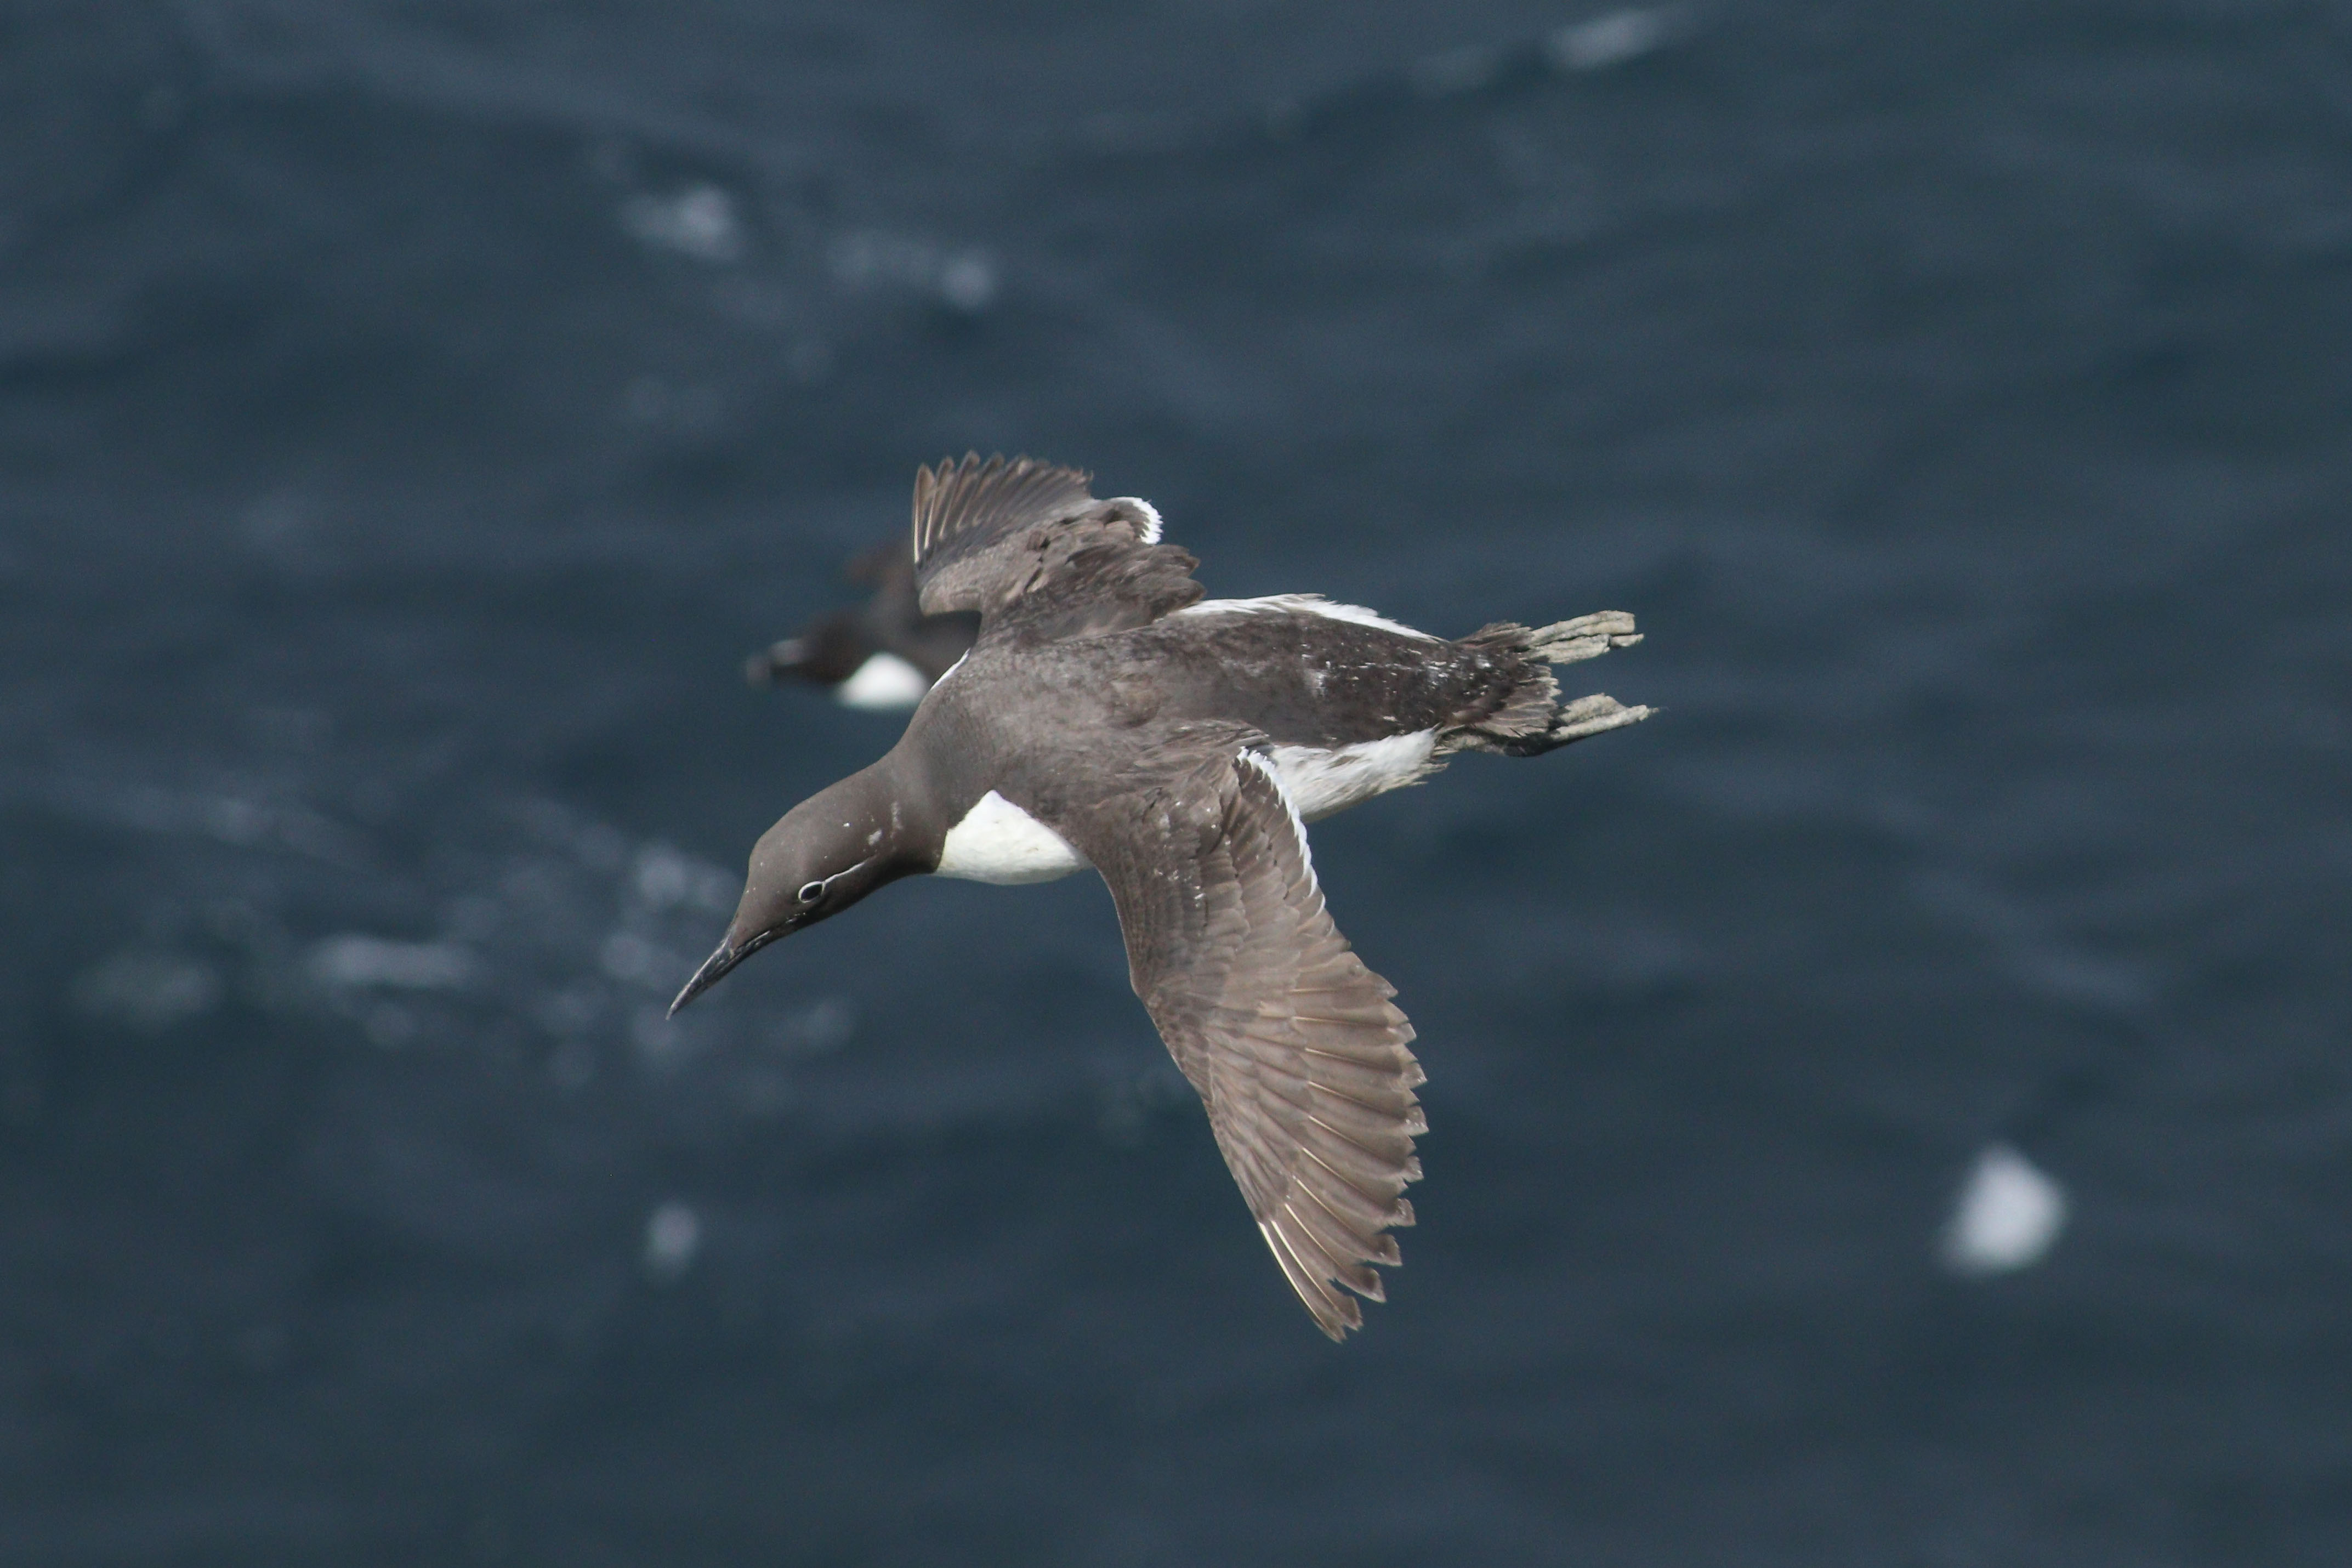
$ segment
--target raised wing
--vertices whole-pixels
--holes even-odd
[[[1160,544],[1160,520],[1149,504],[1129,497],[1098,501],[1089,493],[1089,475],[1026,458],[982,459],[970,452],[960,461],[919,469],[915,487],[913,556],[921,607],[929,615],[961,610],[981,612],[983,640],[1003,637],[1040,640],[1139,626],[1199,599],[1203,590],[1189,575],[1198,562],[1181,549]]]
[[[1203,1099],[1216,1140],[1279,1266],[1320,1328],[1335,1341],[1362,1322],[1360,1307],[1338,1284],[1376,1301],[1385,1295],[1374,1265],[1401,1262],[1390,1227],[1414,1223],[1402,1190],[1421,1175],[1412,1140],[1427,1127],[1412,1089],[1425,1079],[1409,1047],[1414,1030],[1391,1001],[1394,989],[1360,962],[1330,921],[1311,866],[1304,827],[1270,765],[1254,751],[1220,744],[1212,754],[1091,811],[1071,825],[1113,892],[1129,952],[1132,982],[1180,1067]]]

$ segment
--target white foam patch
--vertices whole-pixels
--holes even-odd
[[[733,196],[719,186],[702,182],[667,195],[642,194],[633,196],[622,206],[620,217],[623,227],[642,243],[711,263],[728,263],[740,258],[744,248],[743,228]]]
[[[1982,1277],[2011,1272],[2038,1264],[2054,1246],[2067,1221],[2070,1203],[2061,1185],[2008,1144],[1993,1144],[1981,1152],[1969,1175],[1943,1238],[1942,1256],[1947,1268],[1966,1277]]]
[[[222,977],[209,963],[169,952],[130,950],[116,953],[79,974],[71,985],[76,1006],[90,1016],[154,1034],[210,1011],[222,999]]]
[[[664,1281],[677,1279],[690,1266],[700,1249],[703,1228],[698,1215],[690,1205],[671,1200],[657,1206],[647,1218],[642,1259],[647,1273]]]
[[[693,962],[688,955],[647,940],[636,931],[624,929],[611,932],[598,949],[598,967],[607,977],[619,982],[642,986],[657,992],[668,989],[671,978],[683,967],[690,969]]]
[[[932,684],[920,669],[900,656],[885,651],[872,655],[835,690],[838,700],[847,706],[870,711],[908,708],[919,704]]]
[[[828,260],[834,278],[848,287],[866,289],[892,286],[930,294],[961,313],[975,314],[986,310],[997,296],[1003,284],[997,265],[983,249],[947,247],[919,237],[862,230],[837,237],[829,247]]]
[[[1006,885],[1054,880],[1087,868],[1088,863],[1066,839],[992,789],[947,834],[936,875]]]
[[[473,978],[476,968],[471,953],[453,943],[397,942],[358,933],[347,933],[324,939],[310,950],[309,965],[312,977],[331,987],[376,987],[420,990],[445,990],[461,987]]]
[[[643,847],[635,858],[631,889],[637,900],[651,910],[664,910],[681,905],[691,905],[709,913],[730,914],[735,907],[740,879],[659,842]]]
[[[1654,52],[1677,38],[1684,22],[1676,7],[1623,8],[1556,29],[1545,41],[1545,53],[1559,68],[1579,72],[1608,69]]]
[[[698,1105],[770,1108],[797,1092],[798,1059],[841,1049],[856,1028],[847,988],[836,977],[777,996],[787,965],[751,991],[724,985],[676,1022],[662,1018],[667,1002],[712,947],[744,883],[741,861],[727,869],[667,843],[635,837],[556,799],[488,793],[444,816],[416,816],[404,790],[361,788],[367,817],[436,825],[436,852],[415,857],[379,838],[375,826],[345,826],[304,797],[297,776],[239,777],[222,766],[209,793],[175,775],[149,784],[128,755],[101,772],[40,774],[31,784],[64,816],[116,832],[190,837],[143,847],[134,896],[152,934],[117,952],[101,947],[58,976],[59,1000],[90,1027],[158,1040],[219,1017],[231,1002],[350,1043],[430,1052],[453,1064],[476,1052],[502,1075],[520,1067],[552,1092],[573,1093],[616,1075],[695,1075]],[[278,858],[297,845],[316,846],[330,867],[365,866],[365,884],[319,909],[302,889],[314,873]],[[396,901],[423,924],[380,930],[360,921],[355,904]],[[225,879],[216,841],[259,858]]]
[[[1307,615],[1373,626],[1417,639],[1437,641],[1434,636],[1388,619],[1365,607],[1332,602],[1316,594],[1286,594],[1253,598],[1202,601],[1175,613],[1170,617],[1222,615]]]

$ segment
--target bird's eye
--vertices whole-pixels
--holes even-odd
[[[802,887],[796,895],[799,902],[803,904],[813,904],[822,897],[824,889],[824,883],[820,880],[812,880]]]

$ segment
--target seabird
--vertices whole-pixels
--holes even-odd
[[[1362,1321],[1353,1298],[1384,1299],[1377,1266],[1401,1261],[1391,1228],[1414,1222],[1402,1189],[1422,1175],[1412,1141],[1425,1131],[1412,1026],[1329,918],[1312,868],[1305,824],[1429,775],[1458,751],[1528,756],[1641,721],[1651,712],[1598,694],[1562,703],[1550,668],[1639,641],[1631,615],[1608,611],[1534,629],[1505,622],[1449,641],[1309,594],[1204,602],[1192,555],[1162,541],[1159,513],[1138,498],[1095,499],[1087,474],[1034,460],[967,456],[917,472],[910,573],[924,614],[977,614],[977,641],[920,701],[900,742],[879,761],[793,808],[759,839],[728,935],[677,995],[674,1014],[759,949],[838,913],[887,882],[922,872],[1004,884],[1047,880],[1092,866],[1113,894],[1136,992],[1206,1110],[1213,1134],[1282,1272],[1321,1329],[1336,1341]]]
[[[844,576],[874,590],[865,604],[824,616],[795,637],[782,639],[745,660],[746,679],[757,686],[777,685],[789,676],[830,688],[845,706],[873,710],[914,708],[935,680],[971,649],[981,617],[969,610],[926,616],[919,605],[914,561],[902,542],[893,541],[850,561]]]

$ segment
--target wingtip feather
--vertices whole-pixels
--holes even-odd
[[[1261,1219],[1258,1226],[1294,1290],[1323,1332],[1336,1342],[1343,1342],[1347,1330],[1361,1328],[1361,1312],[1351,1298],[1330,1289],[1327,1282],[1317,1280],[1291,1248],[1287,1240],[1272,1223]]]

